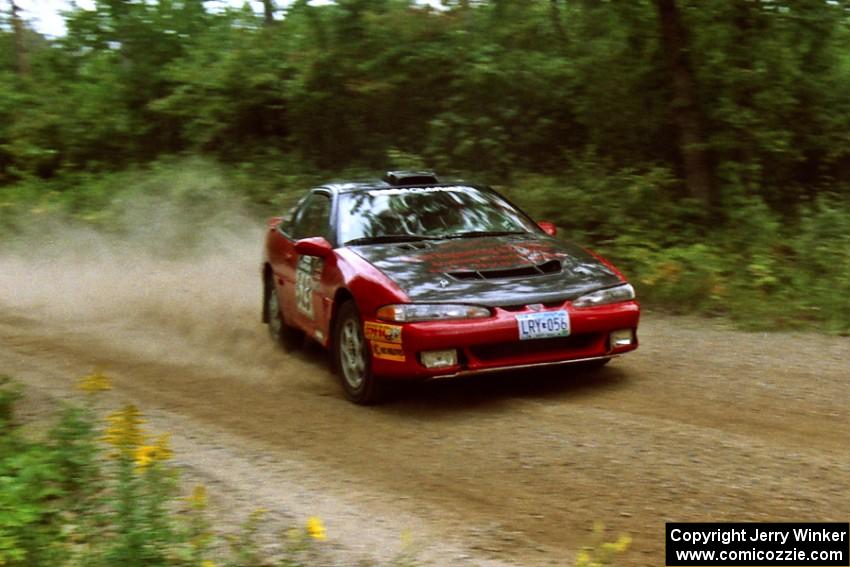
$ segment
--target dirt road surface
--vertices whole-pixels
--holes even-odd
[[[282,521],[298,521],[311,514],[324,518],[339,557],[387,558],[399,550],[401,534],[410,533],[424,561],[442,565],[565,565],[592,539],[592,525],[603,522],[610,540],[625,532],[635,540],[622,565],[662,565],[665,521],[847,521],[850,517],[850,339],[809,334],[739,332],[717,321],[646,314],[642,322],[640,350],[593,374],[566,369],[509,374],[403,388],[388,404],[366,408],[346,403],[319,347],[308,347],[289,353],[273,348],[259,322],[258,238],[191,258],[162,260],[114,247],[101,248],[83,238],[80,245],[36,255],[0,254],[0,370],[28,385],[29,395],[50,403],[68,396],[75,378],[100,367],[114,378],[115,388],[106,402],[134,401],[146,413],[153,428],[172,431],[179,463],[208,482],[230,509],[246,513],[260,506]]]

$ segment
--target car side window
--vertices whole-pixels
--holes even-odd
[[[303,210],[306,202],[310,196],[310,193],[301,197],[280,216],[280,221],[277,226],[278,230],[284,234],[284,235],[291,236],[297,221]]]
[[[329,228],[331,204],[330,197],[323,193],[312,193],[296,214],[292,226],[291,235],[296,240],[311,237],[321,236],[328,239],[330,232]]]

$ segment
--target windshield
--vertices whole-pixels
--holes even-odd
[[[343,243],[392,240],[396,235],[401,240],[417,238],[445,238],[510,233],[525,233],[535,231],[535,226],[521,213],[495,195],[467,186],[404,188],[381,189],[345,194],[341,196],[339,214],[339,240]]]

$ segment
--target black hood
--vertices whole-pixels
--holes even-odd
[[[617,285],[621,281],[612,271],[590,254],[577,246],[542,235],[523,234],[515,235],[353,246],[352,250],[375,266],[391,279],[415,302],[455,302],[493,306],[504,306],[554,302],[572,299],[589,292]]]

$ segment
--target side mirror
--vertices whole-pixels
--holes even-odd
[[[276,216],[277,217],[272,217],[267,220],[267,226],[270,231],[272,231],[276,229],[279,224],[280,224],[284,217]]]
[[[557,233],[557,228],[555,224],[551,222],[547,221],[539,221],[537,224],[547,235],[555,237]]]
[[[323,258],[332,254],[333,249],[330,243],[323,237],[311,237],[299,240],[295,243],[294,247],[297,254],[307,256],[315,256]]]

